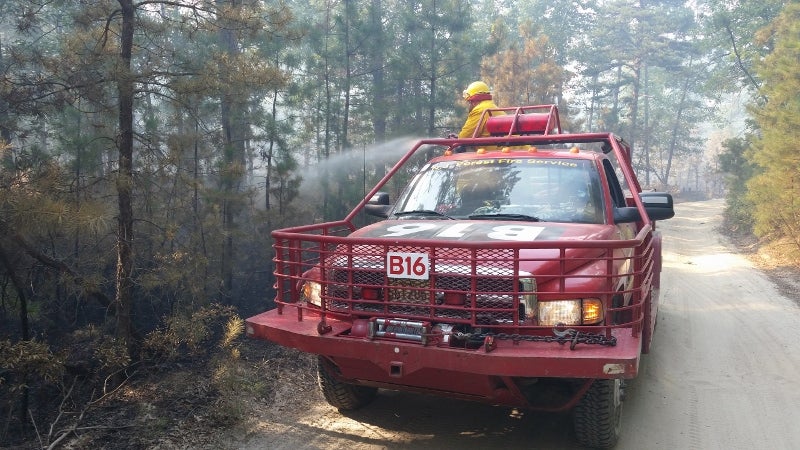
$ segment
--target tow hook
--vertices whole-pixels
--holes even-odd
[[[493,335],[487,335],[484,339],[484,344],[483,342],[485,352],[488,353],[496,349],[497,345],[496,343]]]
[[[553,328],[553,334],[559,338],[566,339],[572,338],[567,342],[570,342],[570,350],[574,350],[577,345],[579,341],[580,332],[576,330],[570,328],[560,331],[556,328]]]
[[[333,328],[324,321],[320,321],[317,325],[317,331],[319,335],[323,335],[326,334],[332,330],[332,329]]]

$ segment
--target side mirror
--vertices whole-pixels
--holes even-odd
[[[674,217],[674,206],[671,194],[663,192],[641,192],[640,197],[647,214],[651,221],[665,220]],[[614,208],[614,223],[626,223],[637,222],[643,219],[636,207],[621,207],[619,208]]]
[[[367,203],[365,206],[365,212],[370,215],[383,218],[387,218],[388,214],[392,207],[390,203],[389,194],[385,192],[377,192]]]
[[[665,220],[674,217],[674,204],[671,194],[664,192],[640,192],[640,197],[649,217],[652,221]]]

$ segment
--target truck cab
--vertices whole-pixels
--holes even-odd
[[[544,411],[572,411],[577,441],[590,447],[612,447],[618,438],[624,381],[637,376],[641,353],[648,353],[657,318],[661,263],[661,238],[655,223],[675,215],[669,193],[643,192],[630,164],[630,149],[612,133],[564,134],[555,105],[490,109],[482,116],[490,137],[421,139],[343,220],[274,231],[276,308],[247,319],[247,335],[318,355],[320,385],[327,401],[341,410],[365,407],[381,388],[421,392]],[[420,168],[394,200],[388,192],[390,181],[408,164]],[[360,213],[376,217],[377,222],[359,228],[353,224]]]

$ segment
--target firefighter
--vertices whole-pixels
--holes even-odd
[[[469,113],[465,123],[458,135],[459,138],[468,138],[472,137],[481,120],[484,111],[491,108],[497,108],[494,102],[488,85],[482,81],[475,81],[468,86],[463,92],[463,97],[469,104]],[[475,134],[476,137],[485,136],[489,136],[485,128],[485,118],[479,133]],[[495,115],[504,114],[501,112],[495,113]]]

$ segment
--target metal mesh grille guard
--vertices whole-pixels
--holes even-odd
[[[302,311],[309,310],[347,320],[379,318],[470,326],[501,333],[551,333],[553,326],[539,326],[534,315],[537,302],[582,297],[601,297],[606,312],[604,322],[598,325],[572,327],[582,331],[609,333],[611,328],[630,327],[635,335],[640,331],[643,314],[642,302],[651,289],[653,266],[653,250],[649,236],[642,240],[593,242],[581,241],[555,241],[531,244],[538,251],[532,252],[522,243],[513,243],[502,248],[479,248],[472,244],[416,242],[401,246],[376,239],[355,240],[342,237],[302,234],[302,239],[275,239],[276,303],[280,309],[288,305],[298,308],[298,318],[302,320]],[[398,278],[387,275],[386,256],[390,251],[429,255],[428,279]],[[320,283],[321,306],[306,303],[299,290],[300,286],[310,278]],[[566,256],[580,248],[585,256],[572,258]],[[627,298],[624,305],[616,304],[614,299]],[[546,272],[536,271],[536,267],[547,267]]]

